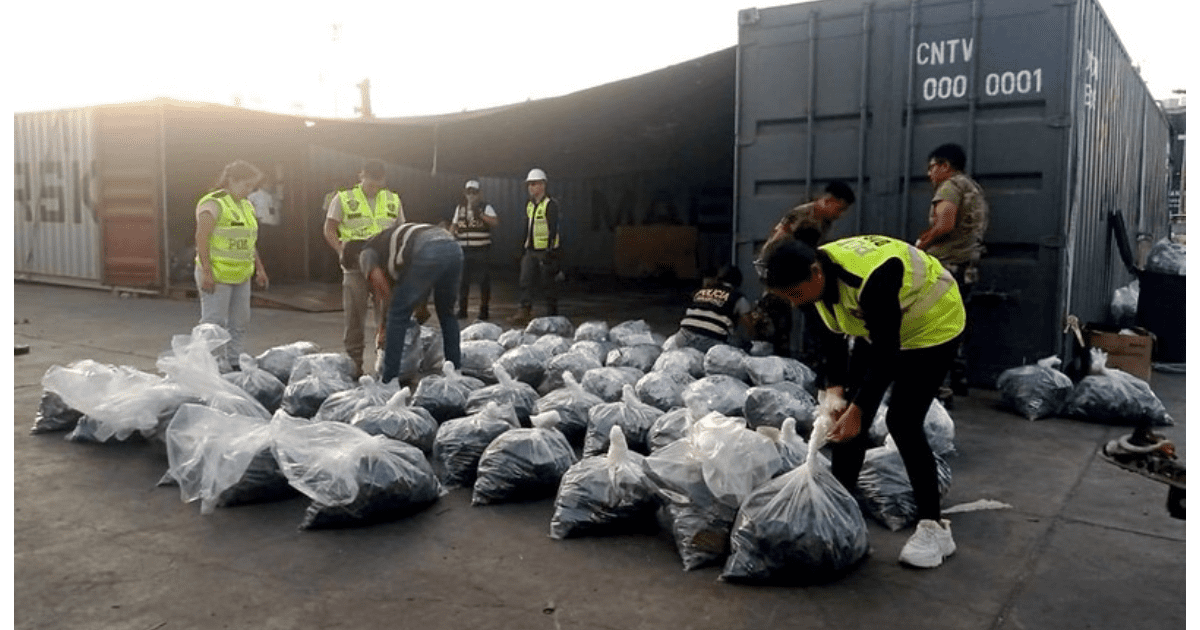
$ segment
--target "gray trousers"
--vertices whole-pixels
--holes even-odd
[[[365,345],[364,332],[369,305],[372,301],[367,280],[359,270],[343,270],[342,301],[344,316],[344,330],[343,341],[346,352],[361,375],[363,368],[363,358]],[[375,325],[371,330],[371,338],[373,342],[375,332],[384,320],[384,307],[376,305],[374,309],[375,315],[373,320]]]
[[[559,262],[546,251],[525,250],[521,261],[519,281],[520,289],[520,307],[531,308],[535,299],[540,292],[544,297],[550,314],[557,314],[558,288],[555,278],[560,269]]]

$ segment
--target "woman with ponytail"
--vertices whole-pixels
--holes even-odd
[[[219,325],[230,333],[231,339],[225,348],[225,356],[231,367],[237,367],[250,317],[251,290],[250,281],[252,275],[260,288],[267,288],[269,280],[256,248],[257,222],[252,204],[246,198],[263,176],[262,171],[246,161],[236,160],[226,166],[214,184],[213,189],[199,200],[196,211],[197,226],[195,236],[197,252],[195,275],[201,303],[201,322]]]

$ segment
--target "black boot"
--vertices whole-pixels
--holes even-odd
[[[489,306],[485,303],[481,305],[479,311],[479,321],[487,321],[489,318]]]

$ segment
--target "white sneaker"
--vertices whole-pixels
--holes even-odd
[[[919,568],[931,568],[939,566],[945,558],[953,554],[957,549],[952,537],[949,521],[943,518],[940,522],[926,519],[919,521],[915,532],[906,543],[901,552],[899,558],[900,562]]]

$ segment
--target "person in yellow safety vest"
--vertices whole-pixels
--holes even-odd
[[[386,169],[381,160],[366,160],[359,174],[360,183],[352,188],[341,190],[332,196],[328,204],[323,233],[326,241],[337,254],[342,271],[342,301],[344,316],[344,328],[343,341],[346,352],[355,366],[356,376],[363,374],[364,332],[368,307],[372,300],[368,285],[358,266],[358,257],[364,242],[395,222],[406,222],[403,207],[398,194],[386,188]],[[376,328],[382,328],[388,305],[375,302],[374,307]],[[376,341],[376,354],[382,354],[382,344]]]
[[[937,259],[907,243],[890,237],[866,235],[835,240],[816,249],[792,238],[774,242],[763,251],[766,287],[797,306],[813,304],[827,331],[821,338],[824,363],[816,370],[825,387],[850,403],[838,413],[830,430],[833,475],[848,489],[854,491],[869,443],[868,428],[889,385],[892,389],[886,416],[886,425],[901,455],[913,489],[918,519],[917,529],[901,551],[900,562],[927,569],[938,565],[956,550],[948,521],[941,518],[936,461],[924,431],[924,419],[954,358],[956,346],[966,324],[965,311],[956,281]],[[854,337],[853,354],[848,351],[847,337]]]
[[[526,208],[527,221],[519,276],[520,294],[520,310],[508,321],[517,325],[527,323],[532,317],[532,307],[536,292],[543,291],[547,304],[547,316],[558,315],[558,289],[555,283],[561,276],[561,249],[560,236],[561,212],[557,200],[546,195],[546,173],[537,167],[529,171],[526,181],[529,196]]]
[[[201,197],[197,205],[195,240],[197,252],[195,275],[201,306],[200,324],[215,324],[227,330],[231,338],[225,346],[223,356],[218,357],[221,370],[240,369],[240,357],[251,316],[251,280],[252,275],[260,288],[267,288],[269,280],[256,246],[258,227],[253,206],[246,198],[263,176],[262,171],[247,161],[235,160],[224,168],[210,192]]]

